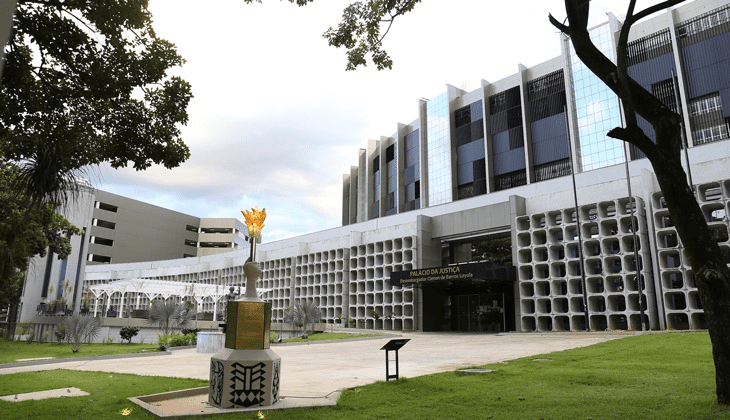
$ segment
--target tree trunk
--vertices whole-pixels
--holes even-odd
[[[730,405],[730,269],[726,263],[724,254],[706,221],[681,164],[681,129],[679,116],[665,106],[653,95],[627,75],[627,43],[629,30],[634,22],[655,12],[682,2],[684,0],[666,0],[634,15],[635,0],[630,1],[628,13],[620,34],[617,47],[617,65],[596,48],[590,38],[587,26],[590,0],[566,0],[565,4],[569,22],[567,26],[550,16],[553,25],[570,36],[576,53],[582,62],[615,93],[621,98],[626,119],[625,127],[614,128],[607,135],[637,146],[650,160],[671,216],[690,262],[711,338],[716,374],[716,393],[718,405]],[[652,142],[638,126],[635,114],[642,115],[652,126],[656,134],[656,143]]]
[[[730,269],[727,265],[723,253],[710,229],[689,185],[678,154],[662,155],[660,161],[650,159],[671,216],[690,261],[708,327],[713,350],[713,356],[716,372],[716,393],[718,405],[730,405]],[[664,135],[677,135],[679,130],[677,132]]]

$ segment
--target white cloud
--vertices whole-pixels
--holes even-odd
[[[158,167],[143,171],[101,169],[95,187],[199,217],[240,217],[240,210],[258,205],[266,208],[270,218],[263,236],[273,240],[341,225],[341,176],[357,163],[358,149],[367,147],[367,140],[395,134],[398,123],[409,123],[418,117],[417,103],[420,97],[432,98],[445,91],[446,83],[472,90],[478,87],[482,78],[493,82],[515,73],[519,62],[529,67],[561,54],[557,32],[546,19],[550,11],[560,20],[564,15],[562,0],[528,0],[515,2],[423,0],[411,14],[398,18],[384,43],[395,63],[392,71],[378,72],[372,67],[346,73],[344,51],[328,47],[321,33],[338,23],[346,2],[319,1],[301,8],[284,1],[264,0],[264,4],[246,4],[241,0],[150,0],[157,35],[174,43],[188,62],[175,72],[191,83],[195,97],[189,107],[190,122],[183,129],[183,137],[191,150],[191,159],[173,171]],[[591,1],[595,23],[605,22],[605,11],[622,7],[625,2]]]

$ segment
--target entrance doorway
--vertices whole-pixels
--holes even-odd
[[[515,330],[514,313],[514,290],[513,281],[509,279],[501,280],[479,280],[422,284],[423,325],[424,331],[448,331],[471,332],[502,332]]]
[[[451,331],[470,332],[499,332],[506,331],[505,297],[504,293],[497,293],[493,294],[474,294],[450,296],[451,306]]]

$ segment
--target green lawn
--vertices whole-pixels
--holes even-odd
[[[55,370],[27,373],[0,375],[0,395],[4,395],[70,387],[76,387],[91,394],[87,397],[55,398],[36,401],[8,402],[0,400],[0,418],[5,419],[121,419],[125,418],[146,419],[154,419],[152,415],[130,402],[127,398],[133,396],[147,395],[181,389],[207,386],[207,381],[202,380],[144,376],[98,372],[86,372],[67,370]],[[121,413],[123,409],[131,409],[131,414],[124,418]]]
[[[127,344],[123,343],[113,344],[82,344],[78,353],[72,353],[72,344],[66,343],[43,343],[0,340],[0,363],[10,363],[15,362],[19,359],[42,358],[46,357],[61,358],[83,357],[135,353],[159,351],[156,345],[152,344]]]
[[[668,332],[628,337],[584,348],[553,353],[485,366],[496,372],[467,376],[451,372],[377,383],[344,391],[336,407],[281,411],[261,409],[268,419],[566,419],[730,419],[730,409],[718,407],[714,402],[714,369],[708,335],[703,332],[679,333]],[[88,397],[14,403],[0,401],[0,418],[17,418],[50,419],[74,417],[83,418],[119,418],[123,409],[132,408],[131,418],[148,418],[147,413],[128,402],[127,397],[206,385],[205,381],[144,377],[128,375],[58,370],[0,376],[0,395],[74,386],[91,393]],[[257,419],[256,412],[219,417],[215,419]]]

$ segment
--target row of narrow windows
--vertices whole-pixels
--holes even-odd
[[[203,248],[232,248],[234,243],[228,242],[199,242],[189,239],[185,239],[185,245],[187,246]]]

